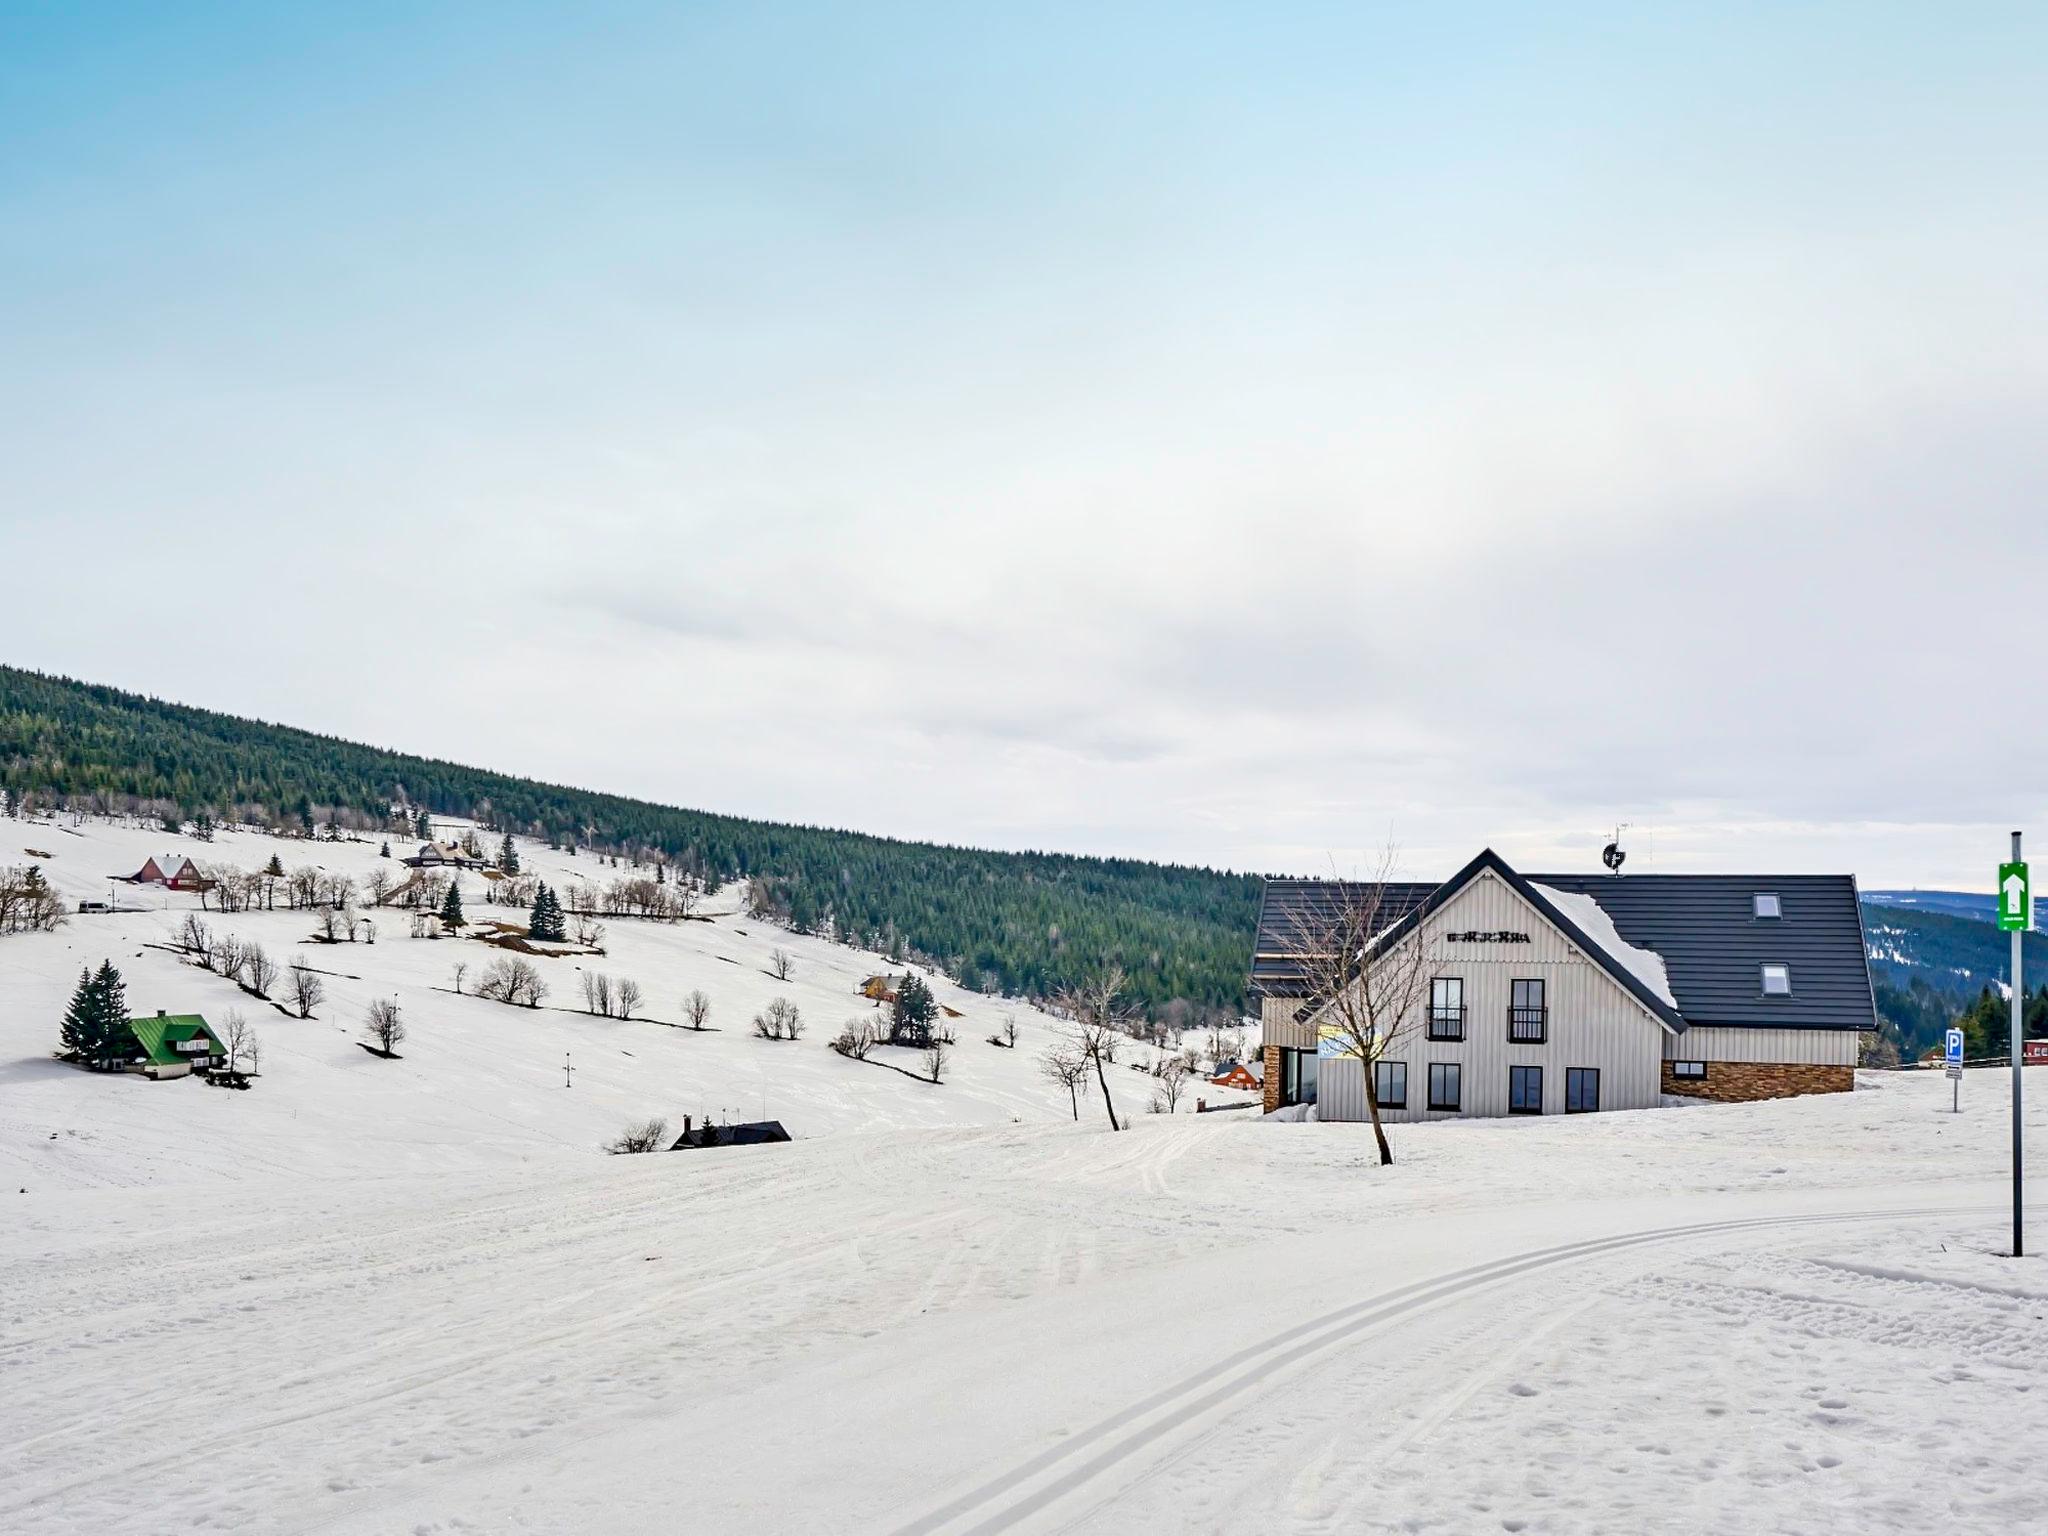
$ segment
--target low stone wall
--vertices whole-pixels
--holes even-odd
[[[1676,1078],[1671,1060],[1662,1063],[1662,1093],[1725,1102],[1744,1102],[1799,1095],[1853,1091],[1854,1070],[1852,1066],[1718,1061],[1706,1062],[1706,1078]]]
[[[1279,1108],[1282,1083],[1281,1072],[1281,1047],[1277,1045],[1265,1045],[1262,1052],[1263,1074],[1263,1113],[1271,1113]]]

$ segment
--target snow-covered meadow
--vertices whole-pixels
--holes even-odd
[[[1375,1167],[1369,1130],[1224,1115],[1145,1116],[1111,1136],[1090,1104],[1078,1126],[1034,1065],[1055,1021],[935,985],[962,1013],[956,1071],[938,1088],[824,1049],[874,959],[734,919],[664,928],[614,922],[608,969],[639,978],[658,1017],[691,985],[713,992],[715,1036],[517,1009],[442,993],[457,941],[412,941],[390,924],[373,950],[319,949],[317,962],[344,972],[318,1025],[265,1017],[264,1079],[249,1093],[83,1074],[50,1062],[55,1013],[81,962],[114,957],[137,1008],[261,1008],[149,944],[169,911],[0,940],[0,1383],[0,1530],[42,1533],[170,1532],[1121,1531],[2023,1531],[2041,1518],[2036,1448],[2048,1432],[2048,1264],[2004,1258],[2005,1081],[1972,1073],[1957,1116],[1938,1075],[1866,1075],[1855,1095],[1741,1106],[1395,1127],[1396,1166]],[[803,1137],[792,1146],[608,1159],[594,1149],[630,1116],[764,1108]],[[44,867],[75,897],[158,846],[161,836],[87,828]],[[355,1047],[361,1009],[394,989],[416,1031],[394,1063]],[[800,1042],[756,1041],[743,1022],[784,991],[817,1020]],[[304,913],[245,919],[273,955],[293,952]],[[981,1043],[1005,1011],[1026,1034],[1015,1054]],[[2032,1071],[2033,1137],[2044,1146],[2048,1068]],[[219,841],[212,856],[259,864],[274,844]],[[764,974],[775,944],[797,955],[789,984]]]

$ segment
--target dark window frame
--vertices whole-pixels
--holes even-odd
[[[1543,1090],[1543,1068],[1539,1065],[1517,1063],[1509,1066],[1509,1081],[1508,1114],[1513,1115],[1540,1115],[1544,1112],[1542,1106]],[[1534,1107],[1516,1107],[1516,1086],[1519,1075],[1534,1073]]]
[[[1793,985],[1790,965],[1786,962],[1760,962],[1759,980],[1760,996],[1771,998],[1789,997],[1793,995]],[[1781,991],[1772,989],[1769,983],[1769,973],[1774,970],[1783,971],[1785,985]]]
[[[1508,1010],[1507,1039],[1513,1045],[1547,1045],[1548,1029],[1547,978],[1512,978],[1510,984],[1510,1002]],[[1534,1004],[1516,1003],[1517,988],[1535,988],[1535,995],[1543,1001]],[[1535,1034],[1519,1033],[1533,1028]]]
[[[1428,1110],[1435,1112],[1462,1113],[1462,1062],[1433,1062],[1428,1064]],[[1439,1082],[1448,1083],[1457,1090],[1448,1103],[1441,1100],[1438,1090]]]
[[[1317,1051],[1289,1047],[1282,1049],[1281,1072],[1281,1102],[1283,1106],[1316,1103],[1317,1099],[1315,1091],[1307,1098],[1301,1097],[1301,1079],[1304,1062],[1315,1062],[1319,1060]],[[1316,1082],[1311,1085],[1312,1090],[1319,1091],[1319,1069],[1315,1072]]]
[[[1428,1040],[1462,1042],[1465,1038],[1466,1005],[1464,1001],[1464,977],[1432,977],[1427,1032]],[[1441,982],[1455,985],[1457,999],[1456,1003],[1438,1003],[1436,990]]]
[[[1382,1109],[1405,1109],[1407,1105],[1407,1065],[1405,1061],[1376,1061],[1372,1064],[1374,1075],[1373,1084],[1376,1101]],[[1380,1093],[1379,1073],[1382,1068],[1399,1069],[1401,1094],[1397,1100]]]
[[[1783,921],[1783,903],[1781,893],[1774,891],[1757,891],[1752,893],[1752,920],[1762,922]],[[1761,910],[1761,905],[1767,898],[1776,910],[1767,913]]]
[[[1569,1114],[1598,1112],[1600,1108],[1600,1069],[1585,1067],[1568,1067],[1566,1073],[1565,1113]],[[1592,1101],[1590,1105],[1583,1102],[1583,1084],[1588,1075],[1591,1079]],[[1575,1097],[1582,1101],[1575,1105]],[[1575,1094],[1575,1088],[1582,1090]]]
[[[1697,1081],[1706,1079],[1707,1073],[1707,1063],[1703,1060],[1674,1060],[1671,1064],[1673,1078],[1677,1080]],[[1691,1068],[1698,1070],[1687,1070]]]

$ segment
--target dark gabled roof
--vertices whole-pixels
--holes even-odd
[[[1877,1029],[1856,882],[1850,875],[1579,875],[1530,875],[1538,883],[1591,896],[1606,911],[1624,940],[1662,955],[1678,1007],[1691,1025],[1837,1029]],[[1791,996],[1766,998],[1761,991],[1761,966],[1781,962],[1791,969]],[[1783,916],[1776,919],[1755,919],[1752,898],[1761,891],[1779,894]]]
[[[753,1145],[790,1142],[792,1138],[779,1121],[768,1121],[715,1126],[709,1125],[697,1127],[687,1131],[671,1146],[670,1150],[736,1145]]]
[[[1877,1028],[1855,884],[1852,876],[1598,875],[1520,875],[1489,848],[1442,885],[1388,885],[1387,906],[1399,915],[1382,930],[1387,943],[1415,924],[1422,911],[1448,900],[1481,870],[1491,868],[1667,1025],[1848,1029]],[[1268,882],[1250,976],[1254,993],[1284,998],[1304,995],[1299,965],[1290,958],[1307,914],[1328,913],[1353,883],[1288,879]],[[1625,943],[1655,952],[1664,961],[1676,1012],[1538,892],[1532,884],[1590,897],[1602,908]],[[1760,969],[1766,962],[1789,965],[1793,989],[1790,997],[1764,997]],[[1759,891],[1777,892],[1784,913],[1779,919],[1754,919],[1752,898]]]
[[[1303,995],[1303,981],[1297,957],[1305,944],[1312,944],[1323,923],[1354,893],[1369,890],[1372,882],[1279,878],[1267,880],[1262,894],[1251,973],[1253,994],[1286,997]],[[1435,883],[1387,882],[1378,914],[1390,927],[1439,888]]]

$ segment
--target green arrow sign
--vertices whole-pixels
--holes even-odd
[[[2005,931],[2025,931],[2031,927],[2031,905],[2028,866],[2023,862],[2009,862],[2000,864],[1998,874],[1998,927]]]

